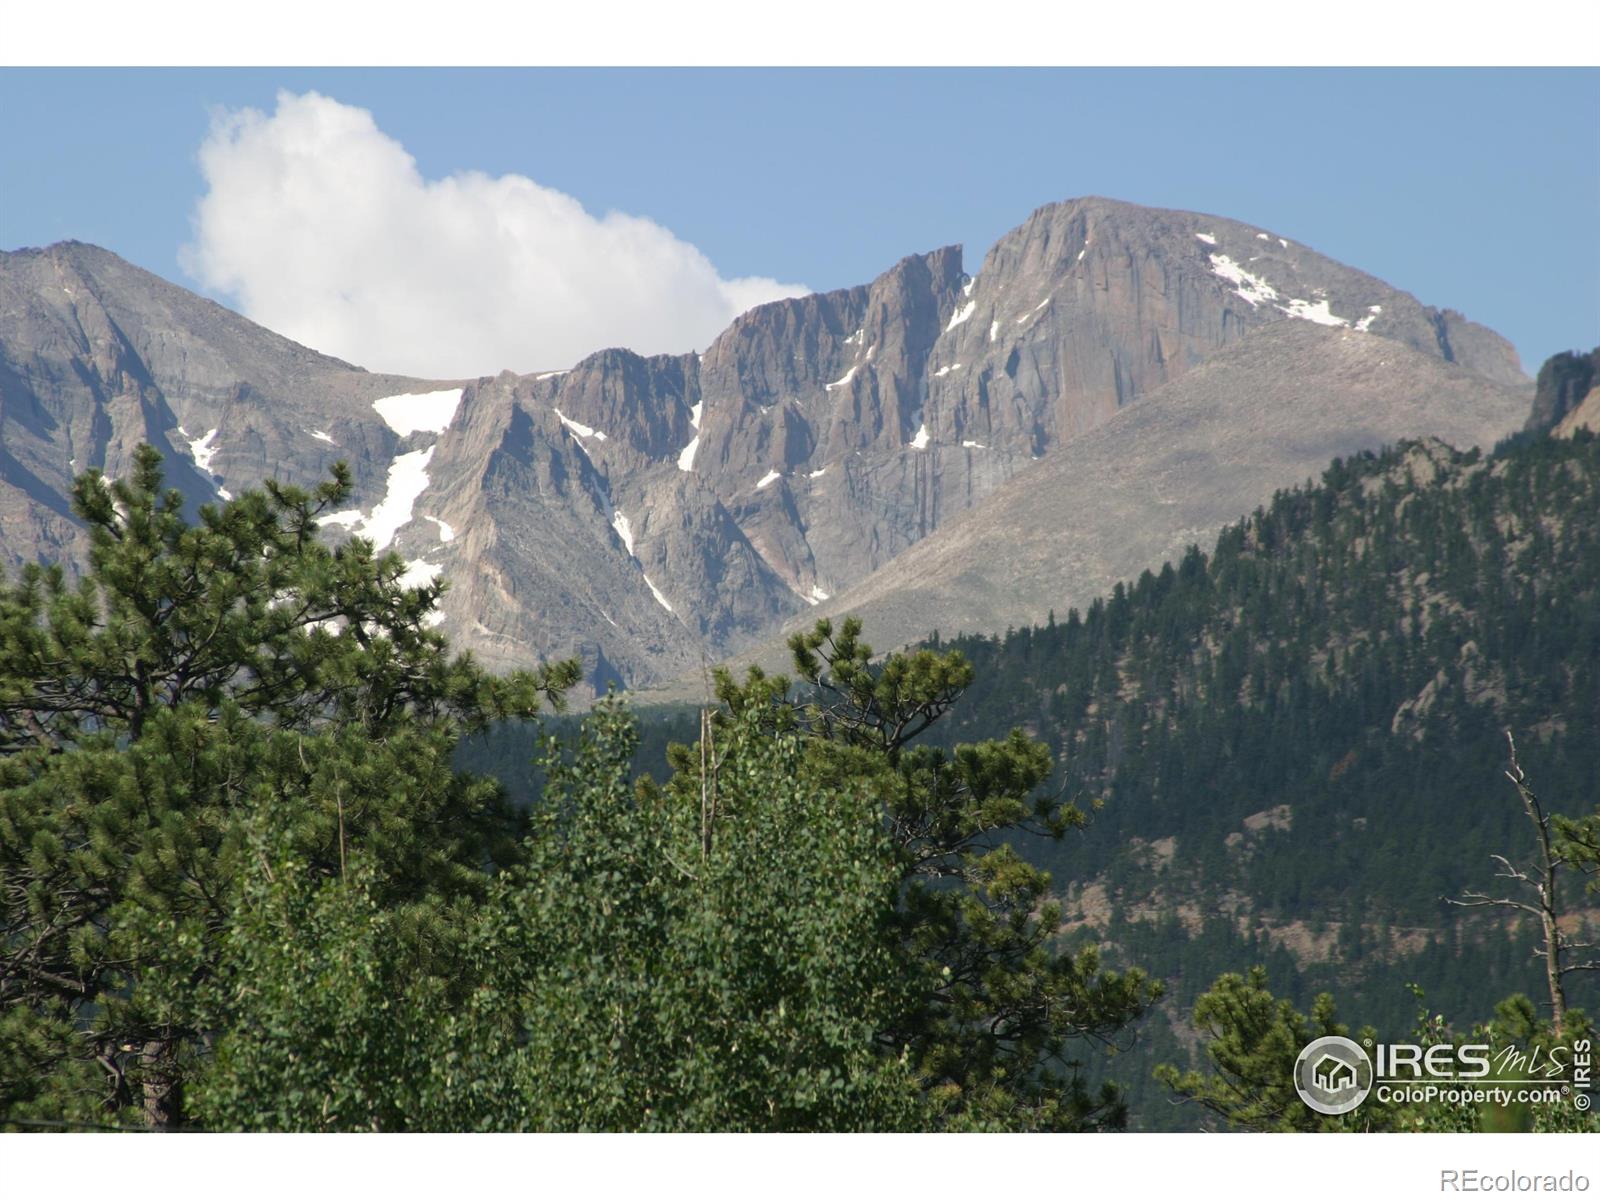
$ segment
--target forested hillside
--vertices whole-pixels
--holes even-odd
[[[1594,808],[1600,751],[1600,441],[1581,433],[1573,439],[1525,439],[1489,457],[1423,442],[1333,465],[1320,485],[1281,494],[1270,507],[1225,532],[1210,556],[1192,548],[1184,559],[1046,627],[952,641],[976,666],[976,682],[937,734],[953,741],[1019,725],[1051,746],[1066,791],[1099,807],[1081,837],[1037,849],[1066,900],[1068,935],[1100,940],[1172,983],[1168,1000],[1133,1052],[1140,1064],[1187,1059],[1182,1016],[1219,973],[1265,963],[1275,991],[1303,1003],[1323,988],[1380,1028],[1407,1029],[1417,1006],[1404,984],[1420,982],[1431,1006],[1465,1022],[1489,1016],[1495,1001],[1517,990],[1538,996],[1541,967],[1529,958],[1533,932],[1448,907],[1442,899],[1491,882],[1493,853],[1517,853],[1533,841],[1504,770],[1507,729],[1518,734],[1524,764],[1550,809],[1575,815]],[[1135,1088],[1135,1124],[1159,1127],[1188,1119],[1124,1060],[1116,1073]]]

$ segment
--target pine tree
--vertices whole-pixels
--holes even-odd
[[[678,749],[671,788],[694,795],[706,776],[701,767],[719,730],[755,718],[768,733],[800,736],[807,775],[829,788],[866,785],[883,812],[900,882],[896,909],[898,977],[912,984],[907,1004],[877,1035],[887,1054],[904,1055],[923,1089],[929,1127],[951,1129],[1089,1129],[1122,1125],[1127,1108],[1117,1087],[1089,1085],[1084,1052],[1124,1033],[1162,992],[1141,970],[1104,970],[1093,946],[1069,952],[1057,943],[1061,906],[1049,897],[1050,875],[1028,862],[1011,841],[1020,836],[1060,837],[1087,821],[1084,811],[1040,789],[1053,767],[1048,750],[1016,729],[1006,738],[945,749],[912,743],[946,715],[974,680],[973,668],[959,652],[891,654],[877,664],[853,617],[836,628],[826,619],[789,642],[804,695],[792,699],[790,680],[752,669],[742,683],[718,671],[716,693],[728,711],[709,724],[698,750]]]
[[[483,892],[486,864],[513,856],[519,825],[496,786],[455,773],[449,759],[458,737],[502,717],[530,716],[576,680],[575,663],[496,679],[462,656],[452,658],[428,619],[442,587],[406,588],[403,562],[358,539],[332,550],[318,539],[317,516],[346,499],[351,487],[346,467],[311,493],[272,482],[186,522],[180,493],[163,489],[159,454],[141,446],[130,477],[111,482],[94,470],[76,480],[73,505],[90,538],[89,572],[74,586],[59,567],[28,567],[0,590],[0,1120],[183,1125],[184,1091],[211,1034],[195,1009],[233,917],[249,819],[268,822],[314,877],[341,876],[353,852],[375,865],[373,903],[410,913],[418,946],[435,946],[451,900]]]

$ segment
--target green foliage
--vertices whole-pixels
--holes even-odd
[[[1378,1131],[1403,1132],[1600,1132],[1600,1118],[1569,1103],[1476,1104],[1447,1097],[1430,1102],[1383,1103],[1374,1092],[1355,1111],[1339,1116],[1323,1116],[1303,1104],[1294,1088],[1293,1068],[1300,1051],[1313,1039],[1331,1035],[1352,1036],[1336,1019],[1334,999],[1325,993],[1317,997],[1308,1016],[1267,990],[1265,971],[1256,966],[1245,976],[1223,974],[1194,1006],[1194,1025],[1204,1038],[1209,1070],[1183,1071],[1166,1063],[1157,1068],[1157,1077],[1187,1103],[1200,1106],[1230,1128],[1260,1132]],[[1495,1019],[1457,1034],[1444,1016],[1419,1007],[1414,1026],[1399,1039],[1422,1047],[1475,1045],[1491,1047],[1491,1054],[1512,1046],[1527,1056],[1527,1063],[1566,1070],[1578,1041],[1593,1041],[1594,1029],[1581,1012],[1570,1012],[1567,1027],[1559,1038],[1526,997],[1517,995],[1498,1004]],[[1369,1046],[1380,1040],[1370,1025],[1353,1037]],[[1535,1081],[1550,1079],[1544,1070],[1524,1068],[1521,1076]],[[1420,1003],[1424,992],[1414,985],[1409,990]],[[1506,1078],[1506,1068],[1496,1066],[1495,1078]],[[1552,1080],[1558,1085],[1565,1076],[1558,1072]]]
[[[742,684],[719,671],[716,692],[727,708],[695,750],[680,747],[672,759],[678,773],[666,792],[695,793],[719,731],[748,720],[775,736],[797,735],[805,749],[804,772],[827,788],[864,783],[881,809],[900,884],[894,918],[899,976],[915,990],[908,1005],[880,1034],[886,1046],[902,1048],[921,1084],[934,1128],[1085,1129],[1121,1125],[1126,1111],[1115,1086],[1089,1087],[1082,1070],[1081,1048],[1110,1042],[1139,1018],[1161,993],[1141,970],[1107,971],[1092,946],[1070,952],[1059,944],[1060,907],[1048,895],[1050,876],[1025,859],[1006,839],[1023,835],[1059,838],[1086,820],[1079,808],[1039,789],[1052,770],[1048,751],[1022,734],[944,749],[910,743],[943,716],[972,682],[972,669],[960,654],[923,650],[874,663],[857,621],[848,618],[837,630],[826,620],[790,640],[805,699],[790,700],[790,681],[751,670]]]
[[[214,1054],[188,1085],[193,1119],[204,1128],[257,1131],[393,1130],[420,1127],[442,1098],[435,1074],[439,1030],[448,1023],[451,1006],[447,984],[436,974],[418,968],[415,941],[402,918],[375,902],[376,880],[364,864],[346,879],[317,878],[287,847],[287,839],[256,828],[250,834],[233,919],[222,933],[220,951],[194,1005],[214,1037]]]
[[[535,812],[523,863],[497,877],[460,931],[453,1002],[443,981],[415,972],[413,939],[372,902],[368,872],[311,886],[292,860],[254,862],[212,995],[219,1037],[214,1065],[197,1082],[198,1109],[216,1127],[253,1129],[770,1130],[915,1128],[918,1097],[903,1060],[883,1049],[876,1034],[905,1003],[888,928],[896,885],[893,860],[869,798],[858,789],[824,790],[801,779],[795,739],[766,737],[749,726],[731,728],[719,756],[714,798],[686,807],[670,792],[641,803],[630,782],[634,723],[618,706],[607,702],[585,722],[582,743],[566,758],[552,745],[543,764],[550,783]]]
[[[186,1120],[183,1090],[202,1054],[207,1030],[196,1005],[236,915],[247,819],[266,818],[312,877],[331,878],[359,851],[372,865],[371,900],[385,909],[481,894],[486,864],[511,858],[520,829],[495,786],[452,771],[451,754],[459,736],[557,699],[577,675],[573,663],[497,679],[457,656],[425,621],[441,589],[402,587],[403,563],[358,539],[332,550],[317,539],[317,515],[347,497],[350,477],[342,465],[313,493],[272,483],[186,523],[179,492],[162,489],[159,454],[141,446],[130,478],[109,483],[96,471],[77,480],[74,505],[91,536],[90,571],[73,587],[59,568],[30,567],[0,590],[0,1120],[178,1124]]]
[[[1265,970],[1256,966],[1245,976],[1225,974],[1194,1005],[1194,1025],[1206,1042],[1205,1051],[1211,1070],[1182,1072],[1166,1063],[1157,1068],[1157,1077],[1187,1101],[1198,1104],[1235,1128],[1256,1131],[1313,1131],[1390,1128],[1387,1111],[1369,1105],[1340,1117],[1323,1116],[1303,1104],[1294,1087],[1293,1069],[1297,1057],[1306,1044],[1322,1036],[1349,1036],[1348,1028],[1336,1020],[1333,997],[1325,993],[1317,997],[1308,1016],[1299,1012],[1289,1001],[1276,999],[1268,989]],[[1368,1028],[1362,1035],[1370,1040],[1374,1033]]]
[[[860,786],[823,787],[799,771],[800,747],[792,735],[768,736],[749,715],[726,724],[706,790],[649,788],[637,797],[629,781],[635,740],[631,720],[607,705],[587,724],[585,741],[571,765],[548,764],[550,784],[535,814],[528,862],[509,875],[485,911],[493,944],[523,945],[512,979],[498,982],[503,995],[521,995],[517,1090],[530,1127],[562,1129],[858,1129],[907,1127],[914,1123],[913,1095],[900,1057],[882,1051],[876,1038],[904,993],[886,933],[897,877],[870,795]]]

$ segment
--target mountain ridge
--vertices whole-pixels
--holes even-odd
[[[421,578],[446,573],[445,630],[496,666],[576,653],[596,686],[658,682],[736,652],[869,577],[1016,476],[1251,333],[1281,322],[1362,330],[1443,362],[1454,358],[1489,382],[1522,380],[1514,352],[1499,336],[1267,231],[1221,218],[1088,198],[1045,205],[994,245],[971,277],[954,245],[903,258],[870,283],[762,305],[736,318],[703,352],[645,357],[610,347],[560,371],[445,381],[377,374],[312,351],[83,243],[0,257],[0,558],[11,563],[81,554],[64,500],[72,472],[96,465],[117,474],[139,440],[164,450],[173,481],[197,504],[269,477],[310,484],[339,456],[351,462],[356,492],[345,529],[383,531]],[[392,427],[372,406],[387,397],[439,396],[458,394],[437,428]],[[89,268],[57,279],[59,263]]]

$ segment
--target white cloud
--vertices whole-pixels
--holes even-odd
[[[680,352],[704,346],[735,316],[758,303],[806,292],[805,287],[759,278],[722,279],[704,254],[649,219],[616,213],[593,217],[575,199],[523,176],[468,172],[426,180],[404,148],[378,128],[371,113],[315,93],[279,93],[273,115],[249,109],[217,115],[198,156],[209,189],[196,205],[193,242],[183,250],[183,266],[199,282],[230,298],[252,319],[302,343],[375,370],[444,378],[567,367],[595,349],[622,345],[643,353]]]

